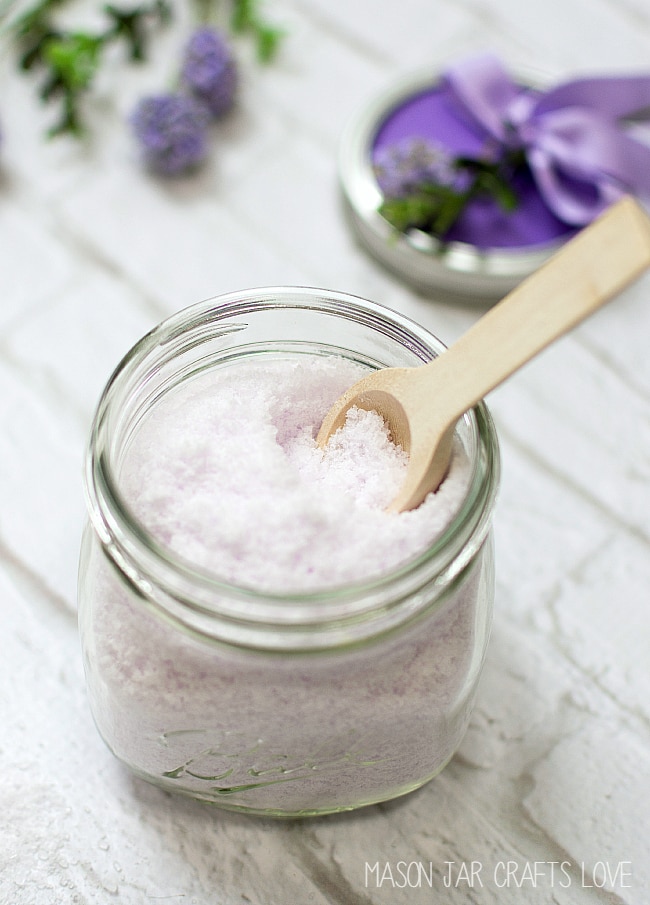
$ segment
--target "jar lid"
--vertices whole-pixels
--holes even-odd
[[[574,231],[556,218],[544,205],[532,182],[522,185],[517,210],[505,213],[494,203],[484,204],[479,218],[465,222],[462,230],[452,231],[444,243],[418,228],[400,232],[379,213],[383,197],[373,166],[376,153],[404,139],[419,138],[444,146],[455,156],[471,153],[473,141],[476,155],[481,150],[469,126],[453,114],[439,78],[427,71],[409,75],[378,96],[349,123],[342,136],[339,151],[339,177],[347,210],[352,226],[365,248],[386,267],[424,294],[431,295],[440,290],[478,301],[501,297],[542,264]]]

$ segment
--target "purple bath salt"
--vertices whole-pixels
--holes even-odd
[[[470,483],[470,460],[459,440],[445,482],[417,510],[398,514],[384,511],[402,483],[408,460],[376,413],[354,410],[323,452],[315,445],[316,432],[333,401],[366,371],[358,364],[332,355],[253,356],[209,370],[165,394],[138,424],[124,452],[116,483],[129,511],[170,557],[214,578],[217,600],[182,594],[158,593],[166,579],[114,556],[92,534],[82,558],[80,620],[90,700],[97,726],[112,751],[139,775],[160,786],[230,808],[280,816],[324,813],[353,808],[402,795],[432,778],[453,755],[466,729],[488,636],[491,611],[492,548],[481,541],[453,572],[423,573],[419,558],[458,514]],[[331,608],[352,588],[362,606],[349,622],[333,620],[315,648],[304,642],[303,631],[317,637]],[[383,589],[382,578],[402,568],[410,582]],[[261,631],[259,643],[237,633],[240,621]],[[316,607],[322,607],[318,624],[300,621]],[[267,608],[256,624],[255,608],[262,602]],[[365,613],[372,613],[371,632],[366,631]]]
[[[385,511],[404,480],[408,456],[391,442],[385,423],[377,413],[354,409],[323,452],[316,446],[315,437],[323,417],[337,396],[364,373],[358,366],[341,359],[314,358],[304,363],[299,359],[225,368],[194,381],[156,409],[137,435],[122,469],[122,487],[136,516],[159,541],[190,562],[231,583],[267,592],[305,592],[370,579],[397,567],[425,548],[453,517],[467,488],[467,462],[457,451],[446,482],[417,510],[397,515]]]

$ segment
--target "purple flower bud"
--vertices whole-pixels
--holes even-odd
[[[137,106],[131,119],[133,130],[141,146],[145,162],[155,171],[163,175],[177,175],[196,166],[204,160],[208,150],[207,134],[209,115],[205,108],[194,98],[179,94],[165,94],[142,99]]]
[[[380,188],[385,197],[392,198],[406,197],[422,185],[433,184],[459,189],[459,172],[455,169],[453,158],[444,147],[418,138],[410,138],[391,146],[380,149],[375,153],[373,169]]]
[[[183,82],[196,97],[206,105],[214,117],[219,117],[229,110],[233,105],[238,82],[237,67],[228,42],[220,32],[207,26],[194,32],[186,47],[181,76]]]

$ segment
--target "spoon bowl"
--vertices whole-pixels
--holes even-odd
[[[459,418],[524,364],[619,293],[650,266],[650,219],[631,196],[625,196],[579,233],[471,327],[456,343],[429,363],[411,368],[386,368],[370,373],[352,386],[335,402],[322,422],[316,443],[323,449],[334,432],[344,425],[347,412],[352,407],[378,411],[387,423],[393,440],[410,455],[405,481],[389,509],[396,512],[416,508],[430,492],[437,489],[448,469],[456,424]]]

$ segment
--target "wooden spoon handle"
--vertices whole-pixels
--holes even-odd
[[[484,316],[437,360],[439,365],[448,365],[454,373],[454,385],[449,412],[458,417],[543,349],[612,298],[650,266],[650,221],[638,204],[627,195],[570,241],[535,273],[524,281]]]

